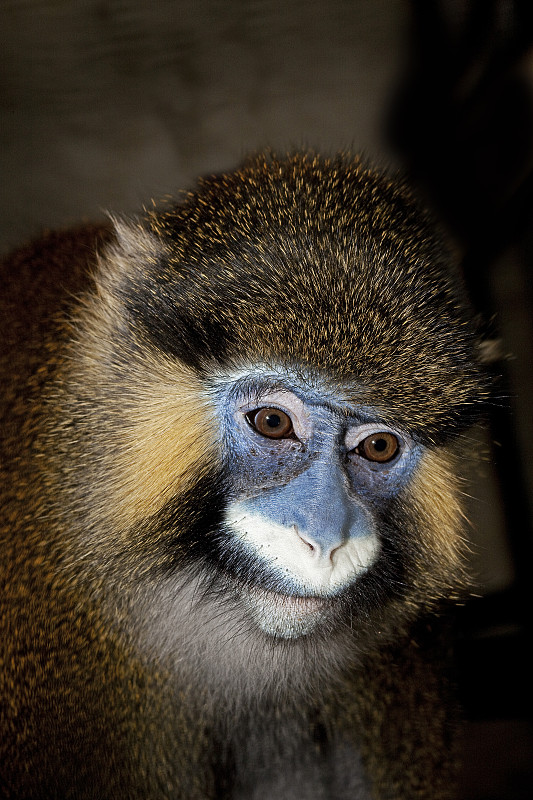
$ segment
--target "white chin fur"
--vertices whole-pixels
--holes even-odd
[[[352,583],[356,577],[367,571],[376,560],[379,550],[379,541],[375,534],[359,537],[352,537],[338,547],[330,554],[322,554],[316,547],[312,548],[300,536],[295,527],[286,527],[260,516],[245,511],[239,501],[229,505],[224,521],[248,551],[256,555],[259,561],[269,568],[272,574],[286,586],[288,599],[295,601],[299,599],[290,596],[295,592],[305,596],[330,597]],[[312,597],[302,597],[303,601],[310,602]]]

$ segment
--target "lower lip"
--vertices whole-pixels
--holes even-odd
[[[250,594],[254,599],[272,604],[277,610],[296,615],[301,614],[305,615],[310,614],[315,614],[323,610],[327,604],[327,600],[311,596],[293,596],[256,588],[250,589]]]

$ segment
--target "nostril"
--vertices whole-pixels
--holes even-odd
[[[306,535],[299,531],[297,525],[293,526],[295,532],[302,542],[307,545],[311,552],[319,551],[319,548],[315,542],[309,539]]]
[[[333,564],[334,559],[334,555],[342,548],[342,544],[341,544],[336,547],[332,548],[329,553],[329,559]]]

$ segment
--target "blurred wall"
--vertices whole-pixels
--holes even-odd
[[[151,4],[136,0],[0,0],[1,116],[0,120],[1,220],[0,247],[11,246],[45,226],[57,226],[110,209],[122,211],[139,208],[140,203],[187,186],[199,174],[235,166],[248,151],[268,146],[283,149],[304,144],[330,150],[353,145],[377,156],[384,153],[382,114],[398,72],[407,10],[402,0],[163,0]]]

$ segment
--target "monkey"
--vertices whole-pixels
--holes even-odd
[[[468,588],[462,469],[470,454],[468,431],[481,418],[492,391],[483,366],[481,327],[466,295],[459,268],[435,221],[404,183],[349,153],[328,156],[300,150],[281,156],[268,152],[250,156],[237,170],[202,178],[193,189],[130,218],[45,235],[6,259],[2,272],[1,629],[1,698],[0,789],[5,798],[121,798],[151,800],[296,800],[400,800],[453,798],[457,713],[447,660],[446,617]]]

